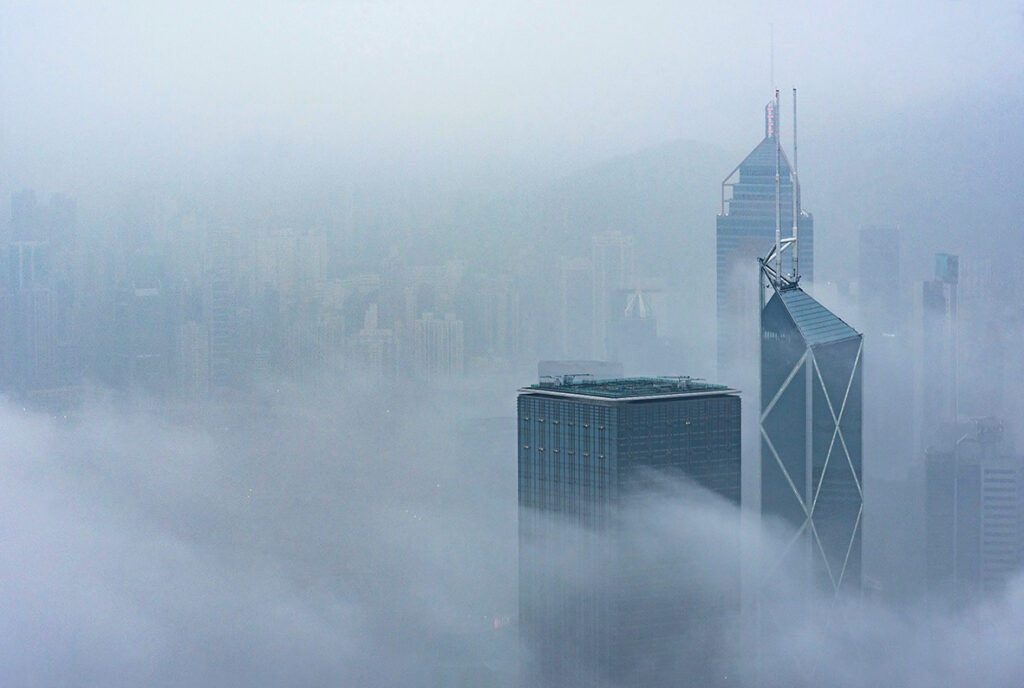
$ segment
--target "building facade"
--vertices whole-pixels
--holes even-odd
[[[939,432],[940,438],[926,451],[926,572],[929,591],[938,601],[954,605],[964,604],[982,595],[1000,592],[1011,576],[1019,571],[1024,559],[1024,457],[1014,454],[1004,436],[1003,423],[994,417],[947,425]]]
[[[791,537],[787,548],[779,556],[779,569],[800,575],[807,571],[819,588],[830,594],[859,586],[861,565],[862,471],[862,336],[796,285],[772,285],[772,294],[761,313],[761,517],[783,522]]]
[[[520,629],[524,650],[523,685],[661,685],[666,675],[662,669],[678,659],[709,609],[694,610],[692,601],[665,593],[658,585],[631,586],[638,574],[672,582],[685,571],[638,572],[619,538],[617,510],[630,494],[645,487],[655,474],[683,476],[737,505],[740,498],[740,399],[735,390],[682,378],[635,378],[578,382],[571,375],[521,390],[518,398],[520,586]],[[714,615],[738,609],[739,580],[737,567],[735,594],[710,611]]]
[[[722,183],[722,208],[717,218],[716,243],[718,350],[718,375],[735,375],[736,371],[756,367],[758,303],[757,282],[752,269],[765,246],[774,242],[778,216],[783,236],[791,235],[794,207],[797,213],[800,244],[799,271],[805,286],[814,280],[814,225],[812,215],[802,210],[800,204],[800,188],[785,153],[779,147],[778,118],[773,101],[765,109],[765,137]],[[788,273],[792,270],[791,254],[784,257],[783,270]],[[776,171],[779,175],[778,194],[776,188]]]

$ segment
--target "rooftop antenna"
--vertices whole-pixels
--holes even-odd
[[[771,89],[775,91],[774,68],[774,24],[770,22],[770,73]]]
[[[792,186],[792,217],[793,257],[792,262],[794,282],[799,279],[799,258],[798,225],[799,208],[798,195],[799,184],[798,171],[797,125],[797,91],[794,86],[793,91],[793,155]]]
[[[775,146],[776,150],[775,163],[775,190],[776,212],[775,241],[775,249],[776,275],[781,275],[781,209],[780,186],[780,167],[781,149],[777,123],[775,129]],[[778,111],[779,97],[779,92],[776,88],[775,92],[774,109],[776,114]]]

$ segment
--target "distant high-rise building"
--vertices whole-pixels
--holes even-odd
[[[978,254],[962,256],[959,265],[957,317],[959,322],[957,348],[959,369],[970,373],[958,376],[958,407],[961,417],[971,418],[993,416],[1008,418],[1024,418],[1024,397],[1019,392],[1024,366],[1024,351],[1019,344],[1024,336],[1024,304],[1018,295],[1019,276],[1024,273],[1024,255],[1010,250],[997,254],[983,251]]]
[[[778,120],[774,100],[765,107],[765,137],[722,183],[722,207],[717,219],[716,246],[717,272],[718,376],[729,375],[733,380],[738,371],[756,371],[757,360],[758,284],[753,268],[766,246],[774,241],[778,218],[784,236],[790,236],[793,223],[793,208],[797,208],[800,245],[799,268],[804,286],[814,280],[814,235],[813,217],[801,209],[799,180],[795,183],[796,200],[794,205],[794,177],[789,162],[778,141]],[[791,254],[786,254],[782,268],[787,273],[792,270]],[[776,171],[779,175],[778,197],[776,197]]]
[[[520,390],[518,401],[519,453],[520,628],[529,659],[524,667],[524,685],[678,685],[679,675],[663,672],[692,647],[693,638],[712,636],[713,619],[739,609],[739,569],[727,600],[694,600],[672,593],[671,583],[687,575],[688,571],[644,571],[642,577],[656,582],[636,590],[633,559],[618,550],[616,509],[655,472],[688,478],[737,505],[740,498],[740,398],[733,389],[686,379],[640,378],[579,381],[571,375]],[[708,666],[709,676],[699,675],[699,663],[693,662],[687,680],[709,686],[723,674]],[[607,539],[599,554],[586,549],[584,542],[593,532]],[[719,542],[722,553],[738,543]],[[563,542],[567,527],[574,541]]]
[[[589,359],[595,357],[592,336],[592,321],[593,317],[592,298],[592,266],[588,259],[576,257],[562,257],[559,263],[559,357],[570,359]]]
[[[809,571],[814,583],[830,593],[859,586],[861,570],[862,466],[862,335],[791,282],[769,279],[771,296],[761,313],[761,515],[782,521],[792,529],[794,542],[784,553],[783,568],[791,572]]]
[[[888,226],[871,226],[861,230],[859,237],[859,267],[858,296],[860,304],[860,315],[870,335],[883,334],[891,336],[897,332],[901,320],[900,281],[900,245],[898,228]]]
[[[497,277],[479,277],[478,285],[472,298],[475,306],[471,312],[472,317],[466,317],[467,337],[467,357],[471,351],[499,364],[516,360],[522,352],[521,334],[522,316],[520,294],[515,281],[508,274]]]
[[[413,322],[413,352],[415,369],[417,373],[425,377],[444,377],[462,374],[464,370],[464,323],[452,313],[445,314],[444,318],[435,318],[432,313],[424,312],[421,317]]]
[[[935,259],[935,279],[923,283],[921,306],[921,337],[917,388],[920,394],[918,429],[918,456],[934,440],[939,429],[944,425],[957,420],[958,410],[957,360],[958,324],[958,257],[947,254],[936,254]]]
[[[13,292],[4,293],[0,301],[0,317],[3,369],[0,373],[0,384],[22,394],[61,385],[59,356],[57,295],[53,290],[43,287],[27,287]]]
[[[212,236],[207,273],[205,279],[206,285],[203,309],[209,346],[209,380],[211,391],[237,386],[241,372],[245,367],[240,332],[239,311],[241,310],[233,273],[236,256],[232,236],[218,232]]]
[[[1012,575],[1019,571],[1024,560],[1024,457],[1013,454],[1004,436],[1003,423],[996,418],[986,418],[967,423],[949,423],[941,429],[936,440],[926,451],[926,569],[929,589],[937,598],[954,605],[966,603],[982,594],[999,592]]]
[[[132,286],[123,290],[118,300],[115,321],[118,332],[119,382],[127,387],[154,392],[163,392],[166,384],[166,378],[170,367],[168,363],[168,350],[172,344],[169,340],[169,322],[165,297],[160,286]]]
[[[621,289],[618,293],[624,306],[614,315],[608,329],[608,352],[610,357],[621,362],[630,375],[657,373],[652,368],[660,364],[658,353],[659,345],[656,317],[648,294],[643,289],[636,289],[629,293]]]
[[[858,287],[859,321],[871,344],[871,366],[864,373],[864,403],[865,425],[873,429],[864,436],[864,458],[878,468],[878,475],[894,480],[904,479],[909,468],[920,463],[914,445],[914,434],[906,429],[914,426],[915,359],[914,352],[915,340],[910,333],[917,330],[906,326],[907,303],[902,302],[904,291],[901,287],[899,230],[891,226],[871,226],[861,230],[859,238],[859,272]]]
[[[634,237],[617,232],[610,232],[593,236],[591,244],[592,290],[592,342],[594,356],[604,356],[608,355],[608,345],[609,326],[615,317],[615,311],[619,306],[617,297],[620,290],[632,286],[634,274]]]
[[[51,269],[51,246],[46,242],[27,240],[8,244],[3,255],[6,265],[4,284],[0,286],[0,360],[0,385],[24,393],[56,388],[68,384],[70,359],[69,330],[68,286],[64,284],[61,290],[55,289]]]
[[[350,347],[354,357],[359,363],[361,368],[378,381],[395,377],[398,371],[399,343],[393,330],[380,327],[378,316],[378,307],[375,302],[367,307],[362,328],[351,338]]]
[[[7,247],[6,264],[7,268],[6,283],[7,290],[17,291],[22,289],[44,287],[49,284],[49,248],[46,243],[35,241],[20,241],[11,243]]]
[[[117,382],[127,387],[152,393],[163,393],[166,389],[175,349],[175,335],[165,285],[166,277],[162,256],[150,251],[138,250],[130,256],[127,265],[127,278],[119,291],[115,312],[116,352],[119,360]]]

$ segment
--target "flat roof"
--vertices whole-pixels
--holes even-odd
[[[734,394],[739,391],[722,385],[713,384],[700,380],[687,377],[643,377],[606,379],[596,380],[586,377],[566,375],[520,389],[520,393],[559,396],[584,397],[622,401],[629,401],[661,397],[700,396]]]

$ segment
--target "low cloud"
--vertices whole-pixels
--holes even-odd
[[[294,386],[267,391],[243,405],[173,421],[153,411],[95,399],[71,422],[56,421],[5,403],[0,408],[0,465],[6,477],[0,489],[0,679],[9,686],[81,685],[513,685],[515,678],[517,596],[514,470],[503,494],[494,494],[493,466],[467,472],[453,418],[471,413],[462,407],[423,409],[419,395],[375,396],[368,387],[327,395]],[[792,610],[762,648],[764,685],[1012,685],[1024,681],[1024,584],[1015,580],[1004,595],[955,616],[924,602],[897,608],[865,599],[825,600],[782,576],[769,589],[779,607]],[[615,595],[667,588],[687,605],[730,594],[737,551],[722,543],[740,542],[744,568],[757,570],[781,543],[769,525],[743,524],[736,508],[688,485],[666,481],[628,502],[620,517],[632,567],[615,581],[629,583]],[[749,617],[740,615],[722,624],[698,651],[682,646],[663,670],[676,677],[696,675],[734,639],[741,638],[737,676],[754,676],[757,653],[749,643]],[[611,585],[584,573],[569,582],[575,586]],[[575,525],[560,524],[560,535],[585,542]]]

